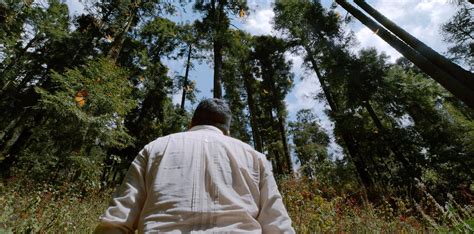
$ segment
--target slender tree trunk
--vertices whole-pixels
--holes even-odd
[[[374,187],[374,184],[369,173],[368,173],[366,164],[363,159],[357,147],[356,142],[354,138],[351,133],[343,132],[341,136],[345,144],[353,162],[355,166],[360,179],[367,191],[372,191]],[[328,103],[332,112],[337,113],[338,111],[338,107],[334,101],[328,86],[322,75],[319,70],[319,66],[313,56],[313,54],[309,47],[305,46],[305,49],[307,53],[313,69],[317,76],[322,88]]]
[[[284,150],[287,167],[287,173],[290,175],[294,174],[293,173],[293,169],[292,164],[290,151],[287,138],[285,126],[285,119],[282,115],[280,111],[278,111],[278,121],[280,133]]]
[[[430,76],[467,105],[472,108],[474,108],[474,92],[470,89],[444,71],[439,68],[395,36],[368,17],[363,13],[344,0],[335,0],[340,5],[365,25],[373,31],[380,37],[388,43],[395,49],[411,61],[423,71]]]
[[[19,121],[22,120],[25,115],[26,110],[24,109],[15,119],[11,120],[9,124],[4,129],[0,131],[0,142],[3,147],[4,137],[7,136],[10,131],[15,127],[16,127]],[[1,146],[0,148],[1,150]]]
[[[287,169],[288,174],[293,174],[292,164],[290,152],[287,138],[286,134],[285,123],[285,114],[284,105],[281,100],[277,100],[277,98],[273,96],[272,101],[273,99],[272,108],[269,113],[272,117],[273,119],[272,113],[272,109],[275,108],[277,113],[276,113],[278,121],[278,126],[283,146],[285,160],[287,165],[286,169]],[[272,92],[275,96],[279,91],[275,85],[276,82],[274,81],[273,76],[269,75],[267,79],[270,81],[270,87],[272,91]]]
[[[256,116],[257,114],[255,106],[255,102],[253,94],[254,94],[254,90],[252,88],[250,78],[251,80],[251,75],[249,71],[248,70],[244,68],[245,70],[243,77],[245,89],[247,94],[247,101],[249,110],[251,129],[252,127],[252,135],[254,143],[254,145],[257,151],[262,152],[262,140],[260,134],[260,130],[258,124],[257,118]]]
[[[397,160],[397,161],[401,163],[404,169],[407,170],[412,178],[418,177],[420,176],[416,169],[415,169],[407,159],[405,154],[401,149],[400,151],[401,146],[389,136],[388,137],[386,129],[383,125],[369,101],[368,100],[363,102],[363,106],[364,106],[371,117],[372,121],[373,121],[380,133],[382,140],[388,143],[388,146],[390,150],[393,154]],[[385,167],[387,167],[386,164]]]
[[[211,0],[211,8],[210,12],[213,16],[214,22],[213,30],[214,28],[213,43],[214,61],[214,65],[213,98],[222,98],[222,89],[221,85],[222,81],[222,54],[223,44],[222,40],[225,29],[222,24],[222,20],[224,13],[225,15],[224,9],[224,5],[221,1],[217,0],[218,5],[216,9],[216,0]]]
[[[474,74],[464,69],[447,59],[413,36],[404,30],[373,8],[363,0],[354,0],[355,3],[386,28],[396,35],[406,43],[431,62],[436,65],[450,75],[455,79],[461,83],[466,86],[474,93]]]
[[[313,55],[312,50],[310,50],[310,48],[305,46],[305,49],[313,69],[315,71],[324,93],[327,101],[332,111],[337,112],[338,107],[334,101],[328,86],[319,70],[319,68],[318,64],[314,58]]]
[[[121,31],[116,35],[115,36],[110,49],[108,52],[107,57],[115,61],[118,59],[121,50],[123,46],[123,44],[126,38],[126,35],[129,31],[133,23],[133,21],[135,17],[137,9],[137,1],[133,1],[132,6],[130,8],[128,19],[126,24],[123,30]]]
[[[220,42],[218,41],[214,41],[214,76],[213,97],[216,98],[222,98],[222,90],[221,86],[222,76],[222,47]]]
[[[192,44],[190,43],[189,42],[188,51],[186,67],[183,84],[183,90],[181,102],[181,109],[183,112],[184,114],[185,102],[188,85],[188,81],[189,71],[191,63],[192,48]]]
[[[15,67],[17,63],[21,61],[21,59],[29,48],[33,47],[36,42],[42,39],[43,38],[37,35],[35,37],[28,42],[26,46],[19,51],[17,56],[6,66],[3,70],[1,74],[3,79],[8,72],[11,69]],[[7,89],[11,83],[11,82],[10,78],[3,86],[0,91],[0,94],[3,94],[6,89],[7,91]]]
[[[272,167],[274,168],[277,175],[283,175],[284,173],[284,169],[283,171],[282,164],[283,164],[281,158],[280,154],[278,150],[272,150],[274,155],[275,161],[275,165]]]

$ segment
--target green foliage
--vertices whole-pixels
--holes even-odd
[[[449,21],[442,25],[441,29],[444,34],[444,39],[453,45],[447,50],[454,60],[466,65],[469,66],[470,70],[474,72],[474,7],[469,3],[460,1],[459,8],[453,17]]]
[[[113,62],[104,59],[88,62],[85,68],[68,70],[64,75],[56,73],[52,75],[55,91],[50,91],[37,87],[36,91],[41,95],[39,105],[33,108],[40,110],[43,114],[41,121],[32,128],[29,142],[20,153],[19,161],[17,166],[22,174],[26,169],[32,177],[40,180],[51,179],[55,180],[62,179],[69,179],[84,183],[90,183],[96,181],[101,170],[100,165],[106,154],[107,149],[114,147],[123,148],[131,144],[133,139],[125,130],[123,124],[124,115],[136,104],[129,96],[131,91],[126,71],[115,66]],[[86,102],[82,106],[78,100]],[[78,93],[82,93],[83,97],[78,97]]]
[[[329,136],[322,130],[317,122],[316,116],[308,109],[303,109],[298,111],[296,117],[296,121],[289,123],[289,132],[293,138],[293,143],[295,146],[295,152],[306,176],[312,177],[315,171],[322,171],[321,168],[315,168],[321,166],[331,159],[328,158],[327,148],[329,143]]]
[[[309,68],[315,71],[323,90],[323,94],[330,107],[329,116],[335,123],[335,131],[336,141],[342,145],[354,166],[361,181],[368,191],[371,200],[376,200],[377,194],[390,193],[389,187],[396,186],[401,197],[413,192],[414,178],[422,178],[430,181],[429,186],[438,195],[440,200],[446,200],[445,196],[440,194],[442,188],[455,193],[459,192],[457,186],[471,180],[473,164],[471,143],[466,143],[473,141],[470,126],[472,122],[471,112],[457,102],[443,89],[423,74],[409,62],[402,60],[398,62],[401,67],[388,63],[387,56],[373,49],[361,50],[357,56],[351,52],[350,47],[353,43],[351,33],[342,30],[345,22],[331,9],[324,9],[320,3],[312,1],[280,1],[275,4],[276,28],[287,35],[297,54],[303,49]],[[448,175],[449,170],[459,171],[459,173],[452,172]]]
[[[253,65],[252,70],[254,79],[259,81],[255,83],[256,92],[251,94],[255,96],[257,101],[256,112],[259,128],[261,140],[263,144],[262,151],[268,154],[269,158],[273,163],[277,174],[281,174],[292,173],[292,165],[290,157],[290,151],[287,136],[287,128],[286,119],[287,115],[286,106],[283,101],[293,86],[294,75],[291,71],[291,62],[285,60],[285,53],[288,47],[287,43],[281,39],[271,36],[258,36],[254,38],[254,46],[252,51],[249,56],[253,61]]]
[[[38,233],[46,232],[51,233],[78,232],[82,233],[87,232],[92,232],[95,228],[99,217],[107,207],[109,198],[112,194],[112,190],[107,190],[103,192],[96,191],[85,197],[81,196],[70,184],[65,184],[61,186],[56,186],[49,184],[38,185],[26,183],[25,181],[10,181],[6,184],[0,184],[0,201],[3,205],[0,208],[0,233],[27,233],[31,232]]]
[[[284,34],[284,39],[271,36],[252,36],[240,30],[229,30],[233,16],[249,10],[243,1],[197,1],[193,7],[204,17],[191,25],[178,25],[166,17],[165,13],[173,13],[176,6],[172,3],[154,0],[138,1],[134,0],[95,2],[84,2],[87,13],[71,18],[66,4],[56,0],[44,2],[7,0],[0,2],[0,131],[0,171],[3,181],[0,190],[0,232],[80,232],[92,230],[97,217],[103,210],[111,191],[98,191],[119,181],[137,152],[147,143],[161,136],[186,130],[191,116],[185,108],[174,105],[171,99],[178,89],[185,89],[188,100],[195,101],[195,84],[182,75],[173,80],[162,59],[188,59],[185,66],[192,70],[195,60],[202,61],[212,46],[216,85],[214,91],[222,85],[233,112],[231,135],[247,142],[253,142],[256,149],[265,153],[272,162],[277,176],[288,175],[280,178],[281,191],[298,232],[373,232],[472,231],[472,204],[474,164],[474,112],[435,83],[405,59],[400,59],[394,64],[389,63],[388,57],[371,48],[354,53],[352,32],[345,30],[348,17],[342,19],[333,7],[326,9],[317,1],[276,1],[275,6],[275,28]],[[286,97],[293,87],[292,65],[286,58],[288,51],[304,56],[306,67],[317,75],[323,91],[320,95],[329,104],[328,115],[335,124],[334,132],[323,132],[314,115],[308,110],[299,111],[296,119],[287,125]],[[458,12],[443,28],[447,41],[454,44],[448,53],[468,65],[472,63],[472,47],[471,10],[467,4],[461,4]],[[327,149],[331,133],[343,148],[344,156],[341,160],[329,160]],[[300,163],[301,177],[292,177],[289,136],[293,139],[294,152]]]
[[[431,217],[441,217],[427,204],[420,204],[418,209],[414,209],[410,208],[410,202],[406,200],[394,198],[386,198],[378,204],[364,203],[363,193],[359,190],[351,193],[335,194],[330,193],[324,183],[317,180],[310,180],[306,178],[297,179],[291,178],[284,178],[280,180],[279,187],[291,218],[295,229],[297,233],[306,233],[310,232],[325,233],[343,232],[360,233],[387,232],[404,233],[433,232],[449,232],[454,230],[460,233],[469,233],[473,227],[466,223],[471,219],[465,217],[466,222],[462,221],[459,216],[464,212],[472,212],[474,208],[467,206],[463,207],[459,210],[455,210],[445,211],[447,219],[452,221],[433,220]],[[431,223],[427,220],[419,218],[421,212],[434,223]],[[429,199],[429,195],[425,195],[425,199]]]

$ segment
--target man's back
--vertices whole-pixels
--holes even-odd
[[[224,135],[218,128],[208,125],[197,125],[187,132],[174,134],[157,139],[146,146],[135,159],[123,184],[102,219],[103,224],[114,225],[128,231],[138,228],[139,232],[159,231],[164,232],[191,232],[195,231],[216,232],[294,232],[278,191],[270,168],[264,156],[240,141]]]

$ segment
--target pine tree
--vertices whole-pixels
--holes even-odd
[[[462,64],[466,64],[470,69],[471,72],[474,72],[474,7],[467,3],[460,1],[459,8],[453,17],[447,22],[442,25],[441,29],[444,35],[444,40],[452,44],[452,46],[448,48],[448,52],[453,60]]]
[[[317,172],[319,166],[330,160],[328,154],[327,149],[329,142],[329,136],[322,130],[317,121],[317,119],[310,109],[302,109],[297,112],[296,117],[296,121],[289,123],[289,131],[292,136],[296,155],[300,163],[304,175],[310,178],[314,177]]]
[[[287,137],[286,122],[287,112],[284,100],[293,84],[293,74],[290,70],[291,62],[286,61],[284,53],[286,52],[287,46],[283,40],[268,36],[260,36],[255,38],[255,44],[254,51],[251,56],[256,61],[255,64],[258,68],[254,70],[256,74],[255,76],[261,78],[260,87],[260,98],[259,103],[262,107],[262,116],[268,124],[266,129],[268,138],[265,139],[268,149],[274,148],[269,145],[276,143],[274,140],[278,136],[282,151],[279,152],[275,151],[276,166],[279,168],[281,173],[289,174],[293,173],[290,151]]]
[[[230,21],[229,14],[237,14],[238,12],[247,10],[246,1],[213,0],[208,1],[196,1],[194,8],[204,14],[203,19],[196,24],[205,37],[204,38],[212,43],[213,58],[214,66],[214,84],[213,88],[214,98],[222,98],[222,77],[223,55],[223,51],[227,45],[227,41],[229,37],[229,31]]]

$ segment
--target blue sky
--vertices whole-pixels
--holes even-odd
[[[446,51],[448,45],[443,42],[440,30],[440,25],[447,21],[456,11],[455,6],[447,0],[367,0],[369,4],[394,22],[438,52],[443,53]],[[314,99],[315,96],[322,91],[314,73],[303,68],[301,57],[289,54],[287,59],[293,61],[293,71],[295,74],[295,86],[291,93],[287,96],[286,101],[290,119],[294,118],[295,114],[299,109],[306,108],[313,109],[317,115],[321,125],[331,135],[331,142],[329,150],[333,157],[337,158],[341,157],[341,148],[334,142],[334,138],[331,134],[334,126],[323,111],[328,108],[325,103]],[[355,51],[363,48],[374,47],[390,56],[390,60],[394,61],[401,56],[400,54],[358,21],[354,20],[348,27],[354,32],[359,44]],[[267,6],[258,8],[246,21],[244,29],[254,34],[265,34],[278,35],[278,33],[272,30],[272,21],[274,14],[269,3]],[[323,6],[328,7],[333,2],[329,0],[322,0]],[[345,16],[347,12],[339,6],[336,10],[340,12],[341,16]],[[253,1],[260,3],[262,1]],[[261,7],[265,4],[259,4]]]
[[[448,46],[443,42],[440,30],[440,25],[448,20],[457,11],[455,6],[450,0],[367,0],[369,4],[394,22],[438,52],[444,53]],[[302,64],[302,58],[296,55],[288,54],[286,58],[294,64],[292,70],[295,75],[295,87],[285,100],[288,108],[290,120],[294,118],[297,111],[303,108],[312,108],[317,115],[322,126],[328,133],[332,133],[333,123],[327,117],[323,111],[327,108],[323,102],[313,99],[321,90],[319,83],[312,71],[305,70]],[[234,16],[232,24],[238,28],[255,35],[280,35],[272,29],[272,22],[274,15],[272,8],[273,1],[263,0],[248,0],[249,11],[247,16],[243,18]],[[395,61],[401,55],[367,28],[356,20],[348,26],[354,32],[359,44],[356,50],[370,47],[374,47],[390,56],[391,61]],[[201,64],[195,64],[194,69],[190,71],[190,79],[195,80],[197,89],[201,91],[197,98],[212,97],[212,61],[205,61]],[[173,21],[191,22],[200,16],[192,11],[192,3],[185,10],[179,9],[176,14],[170,17]],[[178,61],[168,60],[164,62],[169,66],[171,76],[176,74],[184,75],[184,60]],[[82,7],[78,0],[67,0],[71,14],[77,14],[82,12]],[[341,157],[340,147],[334,143],[333,136],[329,151],[333,157]],[[321,0],[323,6],[328,7],[333,2],[330,0]],[[172,98],[178,103],[181,94],[177,93]],[[344,16],[348,13],[341,8],[336,9]]]

